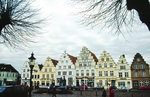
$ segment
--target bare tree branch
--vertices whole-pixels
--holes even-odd
[[[8,46],[17,47],[22,45],[26,45],[28,42],[32,42],[31,38],[39,32],[40,25],[44,20],[45,19],[41,19],[37,18],[38,13],[38,9],[36,10],[31,7],[32,1],[34,0],[0,0],[0,41]]]
[[[133,23],[135,20],[134,18],[135,14],[133,10],[131,9],[135,9],[138,13],[141,20],[141,21],[147,25],[150,31],[150,12],[147,11],[150,11],[149,7],[150,7],[148,0],[72,0],[75,1],[76,1],[81,4],[87,7],[84,7],[86,8],[81,10],[80,14],[83,14],[83,23],[87,25],[91,25],[98,26],[102,24],[102,23],[106,24],[104,26],[110,27],[112,32],[113,30],[116,34],[120,34],[123,30],[128,30],[132,29]],[[137,1],[139,2],[138,5],[137,3],[136,5]],[[141,3],[144,2],[146,3]]]

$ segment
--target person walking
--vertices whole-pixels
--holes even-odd
[[[114,90],[112,88],[110,91],[110,97],[114,97]]]
[[[53,86],[52,91],[52,97],[56,97],[56,88],[57,87]]]
[[[103,89],[102,97],[106,97],[107,96],[106,93],[105,89]]]

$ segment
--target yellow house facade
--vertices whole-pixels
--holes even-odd
[[[47,58],[40,73],[40,86],[48,86],[53,83],[55,83],[56,75],[56,66],[58,62],[57,60],[52,59],[49,57],[47,57]]]
[[[96,85],[102,87],[104,87],[106,89],[110,87],[111,86],[115,86],[116,82],[116,70],[115,72],[116,68],[116,65],[114,61],[110,55],[110,54],[105,51],[103,51],[102,54],[101,54],[96,66],[96,76],[95,81],[96,79]]]

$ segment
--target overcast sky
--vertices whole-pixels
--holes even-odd
[[[1,53],[0,51],[1,58],[0,59],[0,63],[12,64],[20,73],[22,66],[23,66],[25,61],[27,61],[30,56],[31,52],[34,52],[36,58],[38,63],[43,65],[45,61],[48,56],[54,59],[60,60],[59,59],[60,55],[65,51],[70,54],[74,56],[78,56],[83,46],[85,46],[91,51],[99,58],[99,57],[103,50],[106,50],[112,57],[117,64],[120,55],[125,54],[128,62],[130,65],[133,60],[134,55],[138,52],[141,53],[147,63],[150,64],[150,33],[145,25],[139,22],[133,27],[133,32],[124,32],[124,37],[121,35],[118,36],[108,32],[107,31],[108,28],[103,29],[99,28],[95,28],[91,29],[91,28],[80,24],[80,15],[77,15],[77,12],[78,8],[73,6],[74,4],[70,2],[67,2],[70,0],[35,0],[34,7],[36,7],[40,8],[41,17],[46,16],[44,17],[49,17],[46,24],[41,27],[42,32],[43,33],[38,36],[32,38],[37,42],[35,43],[30,43],[28,48],[26,48],[22,50],[7,48],[4,44],[0,44]]]

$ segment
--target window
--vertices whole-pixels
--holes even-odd
[[[79,63],[79,66],[82,66],[82,63]]]
[[[142,60],[139,58],[137,58],[137,62],[140,62]]]
[[[43,74],[43,78],[45,78],[45,74]]]
[[[27,78],[29,78],[29,74],[27,74]]]
[[[108,86],[108,80],[105,80],[105,86]]]
[[[88,62],[88,66],[91,66],[91,62]]]
[[[84,70],[81,70],[81,76],[84,76]]]
[[[23,72],[26,72],[24,68]]]
[[[46,65],[49,66],[49,64]]]
[[[88,56],[86,56],[86,60],[88,60]]]
[[[125,87],[125,82],[118,82],[118,86],[121,87]]]
[[[104,67],[107,68],[107,63],[104,63]]]
[[[63,69],[66,69],[66,66],[63,66]]]
[[[106,61],[109,61],[109,58],[106,58]]]
[[[86,62],[85,64],[84,62],[84,66],[87,66]]]
[[[79,70],[76,70],[76,76],[79,76]]]
[[[119,77],[122,77],[122,72],[119,72]]]
[[[102,80],[99,81],[101,87],[102,86],[103,86]]]
[[[59,66],[59,69],[61,69],[61,66]]]
[[[68,63],[68,60],[66,60],[66,63]]]
[[[86,76],[89,76],[89,70],[86,70]]]
[[[110,67],[113,67],[113,65],[114,64],[110,63]]]
[[[65,62],[63,61],[62,59],[61,63]]]
[[[52,72],[52,68],[49,68],[49,72]]]
[[[104,71],[104,75],[107,76],[108,76],[108,71]]]
[[[126,66],[120,66],[121,71],[122,70],[126,69]]]
[[[149,86],[149,81],[147,81],[149,80],[145,81],[146,86]]]
[[[45,72],[47,72],[47,68],[45,68]]]
[[[114,72],[112,71],[110,71],[110,76],[114,76]]]
[[[103,67],[101,66],[103,65],[99,64],[99,68]]]
[[[68,66],[69,69],[71,69],[71,66]]]
[[[102,58],[101,60],[103,63],[104,59],[104,58]]]
[[[91,70],[92,76],[96,75],[95,74],[94,70]]]
[[[134,74],[134,77],[138,77],[138,73],[136,71]]]
[[[23,74],[23,78],[25,78],[25,74]]]
[[[129,77],[128,72],[125,72],[125,77]]]
[[[138,65],[136,63],[134,68],[137,69],[138,69]]]
[[[124,64],[124,61],[122,59],[121,63]]]
[[[61,72],[58,72],[58,75],[61,75]]]
[[[144,86],[144,81],[140,81],[139,83],[141,87]]]
[[[54,78],[54,74],[51,74],[51,78]]]
[[[67,72],[65,71],[63,71],[63,75],[67,75]]]
[[[49,78],[49,74],[47,74],[47,78]]]
[[[99,76],[102,76],[102,71],[99,71]]]
[[[40,78],[38,74],[38,80]]]
[[[140,66],[141,69],[144,69],[144,65],[142,63]]]
[[[72,75],[72,71],[69,71],[69,75]]]
[[[103,55],[106,56],[106,54]]]
[[[146,77],[146,72],[142,72],[142,77]]]

